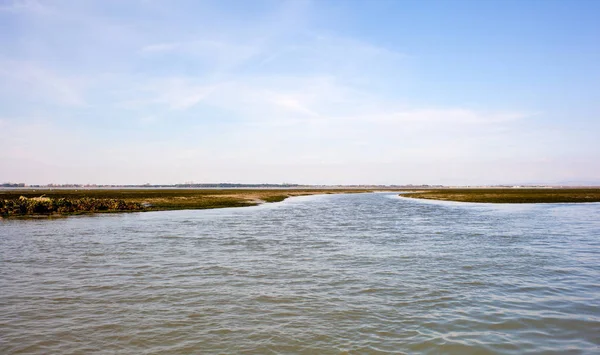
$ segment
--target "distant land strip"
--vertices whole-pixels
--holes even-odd
[[[400,185],[396,184],[391,185],[371,184],[355,184],[333,185],[288,184],[288,183],[275,184],[269,183],[191,183],[169,184],[75,184],[32,184],[4,182],[6,183],[0,183],[0,188],[100,188],[192,188],[202,189],[211,188],[221,188],[225,189],[236,188],[261,189],[267,189],[278,188],[285,189],[289,188],[296,189],[321,189],[344,188],[348,189],[361,188],[382,188],[386,189],[395,188],[441,188],[445,186],[441,185],[435,185],[421,184],[417,185],[409,184],[404,184]]]
[[[571,203],[594,202],[600,202],[600,188],[593,188],[472,188],[450,189],[437,189],[402,192],[400,196],[409,198],[464,202],[489,203]]]
[[[42,217],[97,213],[135,212],[195,209],[205,209],[254,206],[263,203],[278,202],[292,196],[323,194],[356,193],[379,191],[404,191],[399,195],[408,198],[465,202],[494,203],[567,203],[600,202],[600,188],[458,188],[404,187],[403,189],[380,186],[376,188],[356,187],[302,188],[284,187],[277,184],[278,188],[119,188],[10,188],[0,189],[0,217]]]

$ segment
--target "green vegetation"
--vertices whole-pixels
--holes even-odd
[[[600,188],[503,188],[487,189],[472,188],[468,189],[439,189],[423,191],[402,193],[401,196],[405,197],[435,200],[442,200],[464,202],[495,203],[563,203],[586,202],[600,202]]]
[[[204,209],[252,206],[264,202],[278,202],[292,196],[332,193],[347,193],[366,192],[371,190],[354,189],[204,189],[175,189],[36,189],[0,190],[0,216],[66,215],[73,214],[107,212],[146,211],[176,210],[187,209]]]

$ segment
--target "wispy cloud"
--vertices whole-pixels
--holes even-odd
[[[223,41],[211,40],[194,40],[183,42],[167,42],[150,44],[145,46],[140,49],[144,52],[153,53],[176,52],[185,55],[194,55],[208,57],[215,59],[230,55],[239,57],[238,59],[243,60],[248,58],[259,50],[255,46],[247,45],[234,44]]]
[[[353,117],[352,119],[371,122],[388,123],[400,123],[404,125],[413,123],[416,124],[426,125],[431,128],[438,126],[458,125],[462,126],[467,125],[485,125],[509,123],[537,115],[540,113],[518,112],[484,112],[471,109],[459,108],[413,108],[415,109],[402,110],[385,114],[378,114]]]
[[[54,103],[69,106],[85,106],[85,102],[84,93],[85,81],[81,78],[62,75],[37,63],[27,61],[5,60],[0,60],[0,77],[3,81],[0,85],[0,89],[5,95],[18,97],[19,99],[26,98],[34,102],[41,102]]]
[[[0,4],[0,11],[13,12],[17,13],[21,12],[30,13],[43,13],[47,12],[49,8],[40,2],[36,0],[7,0],[6,3]]]
[[[189,85],[182,79],[175,78],[166,81],[158,87],[150,88],[148,89],[155,92],[156,96],[153,100],[156,103],[167,105],[170,109],[179,110],[185,110],[193,107],[203,100],[215,90],[215,86]]]

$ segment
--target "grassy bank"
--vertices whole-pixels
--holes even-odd
[[[0,190],[0,216],[68,215],[72,214],[93,213],[175,210],[188,209],[204,209],[251,206],[266,202],[279,202],[291,196],[338,193],[350,193],[365,192],[369,190],[353,189],[266,189],[262,190],[254,189],[21,189],[19,190]]]
[[[508,188],[482,189],[472,188],[470,189],[439,189],[405,193],[400,195],[404,197],[435,200],[441,200],[463,202],[494,203],[568,203],[591,202],[600,202],[600,188]]]

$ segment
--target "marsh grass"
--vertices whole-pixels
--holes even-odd
[[[135,202],[129,202],[119,199],[102,199],[85,197],[72,199],[58,198],[51,198],[46,196],[32,197],[19,196],[19,199],[0,199],[0,216],[23,216],[84,213],[105,212],[139,211],[143,210],[142,204]]]
[[[592,202],[600,202],[600,188],[507,188],[485,189],[472,188],[470,189],[439,189],[423,191],[402,193],[401,196],[405,197],[435,200],[442,200],[462,202],[495,203],[569,203]]]

